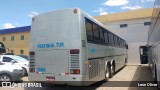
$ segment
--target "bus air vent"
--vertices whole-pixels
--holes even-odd
[[[80,68],[79,61],[79,54],[71,54],[71,58],[70,61],[71,59],[70,64],[70,68],[72,69],[76,69]]]

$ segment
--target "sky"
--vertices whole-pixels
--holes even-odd
[[[69,8],[73,8],[77,7],[81,9],[87,13],[93,16],[103,15],[108,14],[120,12],[124,12],[129,10],[133,10],[147,8],[153,8],[154,4],[154,0],[1,0],[0,7],[0,12],[1,10],[0,17],[0,30],[5,29],[19,27],[27,26],[31,25],[31,21],[34,16],[48,12],[62,9]]]

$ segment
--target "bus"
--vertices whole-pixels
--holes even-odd
[[[160,2],[159,0],[155,0],[155,4],[153,10],[152,16],[151,19],[151,23],[148,33],[148,38],[147,45],[145,46],[141,46],[140,48],[140,52],[141,62],[142,64],[146,64],[148,63],[151,69],[152,73],[151,73],[154,80],[155,82],[156,80],[159,88],[160,86],[160,24],[159,26],[160,20]]]
[[[126,41],[110,31],[105,28],[105,26],[88,14],[84,12],[78,8],[71,9],[67,9],[50,12],[33,17],[32,22],[30,34],[30,41],[29,50],[30,62],[29,77],[28,75],[30,81],[36,81],[40,82],[43,81],[56,84],[63,84],[79,86],[86,86],[102,80],[108,81],[108,79],[112,77],[116,71],[126,65],[127,59],[127,51],[128,45],[127,47]]]

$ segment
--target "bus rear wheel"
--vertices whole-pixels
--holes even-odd
[[[111,69],[110,73],[111,71],[110,75],[110,79],[111,78],[114,76],[115,72],[115,65],[113,65],[112,64]]]
[[[109,65],[107,65],[105,73],[105,80],[103,81],[108,81],[110,76],[110,70]]]

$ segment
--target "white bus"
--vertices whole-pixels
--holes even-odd
[[[151,20],[150,24],[151,24],[149,29],[148,36],[147,46],[141,46],[140,49],[141,63],[144,64],[148,63],[152,71],[152,76],[154,80],[158,82],[158,86],[160,89],[160,0],[155,0],[155,3],[153,11]]]
[[[56,84],[64,84],[81,86],[84,85],[89,85],[98,81],[104,80],[108,81],[109,78],[113,76],[115,72],[124,66],[127,61],[127,45],[125,41],[121,38],[105,28],[106,27],[90,16],[79,9],[75,8],[76,9],[67,9],[56,11],[50,12],[43,14],[37,16],[32,19],[32,24],[30,34],[30,49],[29,47],[30,55],[30,66],[29,81],[35,81],[42,82],[40,81],[52,82]]]

